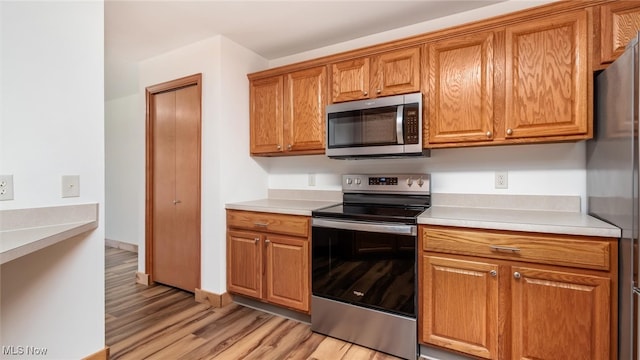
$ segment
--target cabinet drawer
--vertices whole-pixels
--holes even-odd
[[[423,250],[435,252],[469,255],[500,259],[513,260],[600,270],[610,270],[610,263],[612,247],[611,241],[595,237],[545,234],[538,234],[501,231],[452,228],[433,226],[422,226],[421,233]]]
[[[304,216],[257,212],[245,211],[227,210],[227,226],[234,228],[241,228],[289,235],[305,237],[309,237],[309,218]]]

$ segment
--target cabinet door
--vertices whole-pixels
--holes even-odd
[[[428,46],[429,56],[429,78],[428,107],[429,143],[443,143],[492,140],[494,135],[493,86],[494,37],[493,32],[470,35],[464,38],[439,41]]]
[[[263,259],[261,235],[258,233],[229,230],[227,233],[227,283],[228,291],[249,296],[256,298],[261,298],[263,293],[262,268],[263,266],[262,257]]]
[[[505,138],[542,137],[580,135],[587,137],[588,127],[587,97],[588,93],[588,78],[587,11],[580,11],[551,17],[506,27],[506,67],[505,71],[506,87],[506,95]]]
[[[309,281],[310,276],[309,269],[309,248],[307,239],[268,235],[265,240],[266,246],[266,299],[270,302],[307,312],[309,311],[310,284]]]
[[[325,149],[325,107],[327,103],[327,71],[325,66],[309,69],[287,74],[285,82],[285,102],[284,131],[286,151],[301,151],[319,153],[323,153]]]
[[[421,318],[421,341],[428,343],[488,359],[496,359],[498,347],[498,265],[482,262],[461,260],[428,255],[423,255],[422,275],[423,279],[421,293],[422,301]]]
[[[283,141],[283,76],[278,76],[274,77],[252,81],[250,85],[250,150],[251,154],[277,153],[283,151],[282,147]]]
[[[601,63],[608,63],[612,62],[623,53],[625,48],[630,41],[635,38],[640,30],[640,2],[636,1],[618,1],[601,6],[600,17],[600,37]]]
[[[372,82],[371,88],[375,92],[375,96],[384,96],[416,92],[420,90],[420,47],[411,48],[387,52],[371,58]]]
[[[332,64],[332,103],[353,100],[367,99],[369,96],[369,91],[370,59],[368,57],[345,61]]]
[[[512,295],[512,343],[513,359],[610,359],[610,280],[607,278],[563,272],[521,267],[512,267],[513,272],[511,281]]]

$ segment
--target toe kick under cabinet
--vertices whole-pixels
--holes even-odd
[[[309,217],[304,216],[245,211],[227,210],[227,288],[230,293],[239,294],[306,313],[310,312],[310,287],[309,252],[310,222]]]
[[[497,359],[617,359],[617,240],[610,238],[518,232],[425,225],[421,225],[419,231],[422,250],[419,256],[419,340],[422,344],[439,347],[480,358]]]

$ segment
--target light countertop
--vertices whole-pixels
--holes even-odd
[[[0,264],[2,264],[55,244],[62,241],[91,230],[97,228],[98,224],[97,215],[97,204],[81,204],[77,205],[60,206],[28,209],[8,210],[0,211],[0,251]]]
[[[554,211],[524,210],[446,206],[433,206],[418,217],[418,224],[440,225],[447,226],[502,230],[534,232],[573,235],[608,237],[620,238],[621,233],[619,228],[580,212]]]
[[[283,214],[296,215],[311,216],[313,210],[314,210],[338,204],[340,202],[332,201],[306,200],[280,199],[260,199],[259,200],[231,203],[226,204],[226,209],[276,213]]]

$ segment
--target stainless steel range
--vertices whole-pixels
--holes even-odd
[[[312,212],[312,306],[311,327],[314,331],[408,359],[417,359],[416,253],[417,241],[417,217],[430,206],[430,174],[403,174],[399,175],[343,175],[343,203]]]

